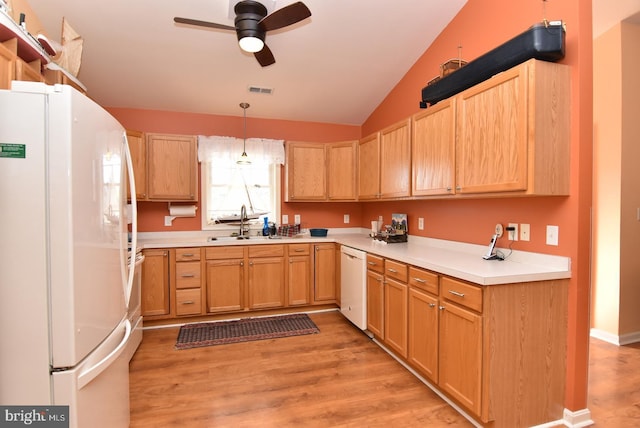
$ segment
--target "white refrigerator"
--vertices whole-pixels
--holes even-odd
[[[126,215],[126,184],[133,188],[133,177],[124,128],[112,116],[93,101],[69,86],[27,82],[13,82],[12,89],[0,92],[0,405],[40,406],[53,405],[69,406],[69,427],[127,427],[129,423],[129,388],[128,357],[124,353],[131,335],[131,325],[127,313],[133,279],[135,257],[128,258],[128,227]],[[132,188],[132,244],[136,248],[135,192]]]

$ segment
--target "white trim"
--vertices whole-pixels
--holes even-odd
[[[595,423],[591,418],[591,414],[589,409],[583,409],[575,411],[571,411],[565,408],[563,414],[563,419],[565,427],[577,428],[591,426]]]
[[[617,335],[600,329],[592,328],[590,331],[590,336],[597,339],[604,341],[617,346],[622,346],[634,343],[640,342],[640,332],[636,332],[628,333],[621,335]]]

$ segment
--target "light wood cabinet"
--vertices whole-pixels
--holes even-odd
[[[438,275],[419,268],[409,267],[409,281],[408,336],[408,361],[415,368],[434,383],[438,382],[439,307],[439,279]]]
[[[448,195],[455,193],[455,139],[456,99],[452,98],[440,102],[424,111],[412,116],[412,187],[411,194],[415,196]]]
[[[382,199],[406,197],[410,195],[411,183],[411,119],[409,118],[383,129],[380,133],[380,196]]]
[[[285,278],[284,255],[284,245],[257,245],[248,247],[249,267],[248,285],[249,289],[249,309],[260,309],[281,307],[285,306]]]
[[[204,313],[204,301],[203,297],[204,291],[202,286],[203,268],[201,261],[201,248],[178,248],[173,250],[174,258],[172,265],[174,266],[173,272],[174,276],[173,285],[174,283],[173,291],[175,295],[173,312],[176,316],[195,315],[199,315]]]
[[[287,201],[319,201],[327,199],[326,160],[325,145],[321,143],[287,142],[286,147],[286,157],[285,168],[287,180],[286,179],[287,188],[286,193]]]
[[[205,249],[206,265],[206,312],[211,313],[241,311],[245,306],[245,256],[247,247],[243,246],[234,246],[232,247],[210,247]]]
[[[327,163],[326,170],[328,186],[328,200],[333,201],[349,201],[356,200],[357,196],[356,187],[356,175],[357,141],[347,141],[345,142],[330,143],[326,145],[327,157]]]
[[[358,199],[363,200],[400,198],[410,196],[411,184],[411,119],[408,118],[390,126],[359,141],[358,150]]]
[[[196,136],[176,135],[146,134],[147,146],[147,196],[148,200],[172,201],[198,201],[197,143]]]
[[[388,259],[384,259],[384,325],[384,342],[399,355],[405,358],[407,357],[408,341],[408,322],[407,324],[408,304],[407,265]]]
[[[146,182],[147,178],[147,171],[146,167],[147,163],[146,146],[146,142],[144,133],[132,130],[127,130],[126,132],[133,168],[136,190],[136,198],[139,200],[145,200],[147,197],[147,186]],[[127,194],[129,200],[131,196],[129,186],[127,186]]]
[[[15,75],[15,79],[22,81],[43,82],[45,81],[44,77],[41,73],[41,64],[40,60],[33,61],[32,63],[27,63],[22,60],[18,58],[15,64],[16,68]]]
[[[356,141],[350,141],[332,143],[318,143],[288,142],[286,148],[286,161],[285,165],[286,177],[286,201],[343,201],[356,199]]]
[[[170,312],[169,267],[169,250],[163,249],[145,249],[143,252],[145,259],[141,271],[141,312],[144,318],[159,318],[169,316]]]
[[[335,303],[337,299],[336,290],[336,247],[334,243],[325,243],[321,244],[314,244],[314,288],[313,303],[318,304]]]
[[[288,251],[287,291],[287,305],[291,306],[306,305],[310,304],[310,296],[313,280],[313,271],[311,261],[311,257],[310,244],[288,244]]]
[[[11,85],[11,81],[15,79],[15,75],[16,53],[11,43],[5,42],[0,43],[0,89],[10,89]],[[16,44],[15,48],[17,51],[17,43],[14,38],[13,40]]]
[[[384,294],[384,280],[382,275],[372,270],[367,270],[366,285],[367,283],[367,329],[380,339],[384,340],[384,327],[385,317]]]
[[[537,60],[530,60],[499,74],[457,95],[456,130],[456,161],[457,175],[456,192],[462,194],[493,193],[508,193],[532,195],[569,195],[569,161],[570,103],[569,66]]]

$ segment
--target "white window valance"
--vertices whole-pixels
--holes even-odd
[[[243,149],[243,139],[233,137],[217,136],[198,136],[198,158],[200,162],[208,162],[213,160],[230,161],[234,162],[241,156]],[[258,138],[250,138],[246,140],[246,152],[252,162],[272,164],[284,164],[285,160],[284,140],[278,140]]]

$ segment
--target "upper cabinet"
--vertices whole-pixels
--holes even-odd
[[[359,141],[358,153],[358,196],[360,200],[386,199],[406,197],[410,195],[411,147],[411,120],[407,119],[388,127]]]
[[[456,192],[461,194],[505,192],[530,195],[569,195],[569,173],[570,103],[569,66],[537,60],[530,60],[456,95],[457,106],[456,121]]]
[[[136,198],[139,200],[144,200],[147,196],[146,181],[147,177],[146,164],[146,142],[144,133],[138,131],[128,130],[126,132],[133,168],[136,190]],[[130,190],[127,185],[128,199],[130,199]]]
[[[286,197],[288,202],[301,201],[336,201],[355,200],[355,176],[356,141],[345,141],[347,142],[327,143],[286,142]]]
[[[147,199],[162,201],[198,201],[197,142],[196,136],[178,135],[146,134],[147,173]]]
[[[456,104],[455,99],[447,99],[415,115],[412,122],[412,195],[417,196],[442,195],[453,194],[455,186],[455,108]]]

